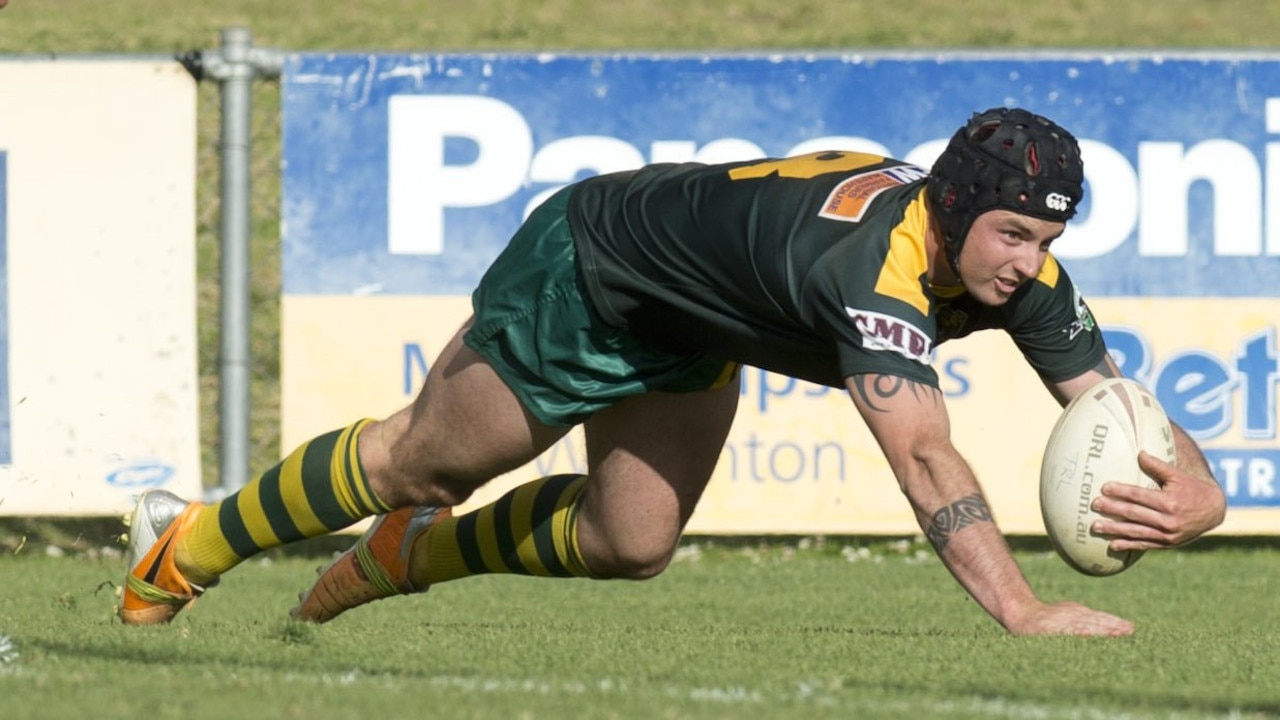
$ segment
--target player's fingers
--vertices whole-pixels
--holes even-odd
[[[1092,509],[1103,513],[1124,514],[1127,505],[1141,506],[1162,513],[1168,512],[1169,495],[1164,492],[1127,483],[1107,482],[1101,487],[1101,495],[1096,498]]]
[[[1163,504],[1161,498],[1154,498],[1149,505],[1144,502],[1103,495],[1095,498],[1091,505],[1093,510],[1103,516],[1093,524],[1093,532],[1113,536],[1131,536],[1143,538],[1152,537],[1156,534],[1167,536],[1173,535],[1175,518]],[[1125,530],[1142,529],[1137,535]],[[1148,496],[1137,496],[1142,500]]]
[[[1134,630],[1133,623],[1124,619],[1068,600],[1055,603],[1042,605],[1028,617],[1010,630],[1019,635],[1071,635],[1094,636],[1120,636],[1132,634]]]
[[[1119,553],[1137,550],[1167,549],[1173,546],[1171,542],[1161,541],[1140,540],[1126,539],[1117,539],[1109,542],[1108,549],[1113,552]]]
[[[1135,629],[1134,624],[1128,620],[1104,613],[1097,613],[1090,620],[1087,627],[1088,631],[1084,634],[1097,636],[1118,637],[1133,635]]]
[[[1146,549],[1170,547],[1174,544],[1174,534],[1167,529],[1157,526],[1164,518],[1157,518],[1148,522],[1106,518],[1094,522],[1090,528],[1093,533],[1110,539],[1108,546],[1112,551],[1120,551],[1136,549]]]
[[[1134,630],[1133,624],[1128,620],[1072,602],[1057,604],[1058,613],[1055,624],[1050,626],[1055,633],[1089,636],[1122,636],[1132,634]]]
[[[1179,474],[1174,464],[1168,463],[1145,451],[1140,451],[1138,457],[1138,463],[1141,470],[1155,481],[1162,486],[1177,479]]]

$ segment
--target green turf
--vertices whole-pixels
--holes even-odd
[[[768,718],[1248,718],[1280,715],[1280,612],[1275,595],[1280,546],[1214,544],[1186,553],[1153,554],[1122,576],[1103,580],[1080,577],[1043,552],[1020,552],[1018,558],[1044,597],[1083,601],[1136,620],[1138,636],[1121,640],[1008,638],[974,606],[929,554],[877,545],[867,558],[851,563],[840,547],[684,545],[681,561],[657,580],[638,584],[484,578],[443,586],[427,597],[379,603],[320,629],[287,623],[285,612],[320,560],[275,554],[237,570],[172,627],[122,628],[110,614],[123,560],[103,556],[66,524],[32,520],[0,540],[0,652],[0,718],[155,718]],[[259,45],[290,50],[456,51],[465,50],[1040,47],[1269,48],[1280,38],[1280,4],[1248,0],[1066,0],[1053,3],[724,0],[702,3],[674,0],[416,1],[230,0],[176,3],[169,0],[12,0],[0,14],[0,53],[167,53],[216,47],[222,27],[249,26]],[[273,82],[255,88],[253,194],[253,450],[256,469],[278,459],[279,99]],[[216,483],[218,94],[208,82],[200,87],[198,218],[201,389],[206,483]],[[73,556],[45,556],[47,539]]]
[[[1123,575],[1101,580],[1077,575],[1050,553],[1023,549],[1017,558],[1045,597],[1077,599],[1134,619],[1138,635],[1120,640],[1008,637],[964,595],[923,545],[874,543],[861,552],[833,540],[824,545],[713,543],[690,541],[668,573],[644,583],[485,577],[440,586],[427,595],[372,604],[319,628],[287,621],[286,611],[321,559],[278,555],[240,567],[170,627],[125,628],[111,616],[120,558],[49,557],[34,545],[0,558],[0,633],[11,640],[10,660],[0,660],[0,718],[506,718],[617,717],[1132,718],[1269,717],[1280,713],[1280,617],[1273,591],[1280,546],[1219,547],[1149,556]]]

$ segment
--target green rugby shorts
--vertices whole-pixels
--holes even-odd
[[[627,397],[651,391],[696,392],[723,386],[737,377],[739,364],[701,354],[673,354],[648,347],[626,331],[606,324],[592,308],[577,265],[577,255],[566,215],[571,186],[555,194],[532,213],[482,278],[472,297],[474,323],[464,336],[465,344],[485,358],[531,413],[546,425],[567,427],[583,423],[590,415]]]

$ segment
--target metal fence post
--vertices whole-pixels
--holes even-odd
[[[249,251],[250,235],[252,84],[257,77],[279,76],[283,58],[279,53],[254,49],[252,32],[246,28],[223,29],[220,49],[187,56],[183,61],[199,80],[207,76],[220,82],[221,110],[220,321],[219,394],[220,486],[206,490],[206,500],[217,500],[245,485],[249,478],[250,349],[249,289]]]

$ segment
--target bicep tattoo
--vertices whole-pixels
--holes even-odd
[[[892,398],[904,391],[910,392],[919,402],[923,396],[928,397],[935,406],[939,400],[933,387],[900,376],[890,375],[873,375],[863,374],[855,376],[854,385],[864,404],[871,410],[878,412],[888,412],[885,408],[878,406],[876,402]]]
[[[992,514],[983,496],[979,493],[974,493],[936,511],[925,534],[937,552],[941,553],[947,546],[953,534],[975,523],[992,521]]]

